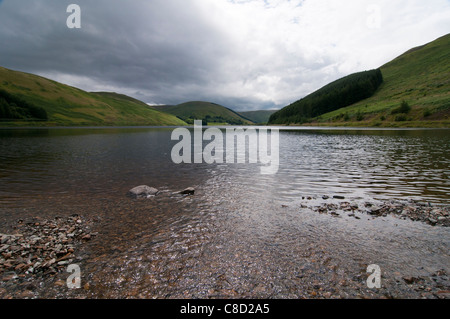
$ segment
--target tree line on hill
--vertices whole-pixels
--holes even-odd
[[[329,84],[302,99],[297,101],[270,116],[269,124],[299,124],[307,122],[314,118],[326,113],[348,106],[372,96],[384,80],[380,69],[376,69],[352,74]]]
[[[238,119],[229,118],[225,118],[221,116],[215,116],[207,115],[202,118],[200,118],[191,115],[191,116],[187,117],[189,118],[177,116],[179,118],[186,122],[186,123],[191,125],[194,124],[195,119],[196,120],[202,120],[202,122],[204,126],[208,125],[208,123],[227,123],[233,125],[243,125],[244,123],[242,120]]]
[[[48,118],[47,112],[41,107],[39,107],[25,101],[19,97],[0,89],[0,120],[47,120]]]

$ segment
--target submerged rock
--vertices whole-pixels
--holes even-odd
[[[195,193],[195,189],[191,187],[189,187],[183,190],[184,191],[179,192],[180,194],[189,195],[193,195]]]
[[[146,185],[143,185],[135,187],[134,188],[128,191],[127,195],[134,198],[147,198],[151,196],[156,196],[159,191],[156,189],[152,187],[150,187]]]
[[[321,214],[330,214],[336,217],[339,212],[348,212],[347,216],[361,219],[354,213],[365,213],[372,216],[374,218],[392,215],[405,220],[407,218],[413,221],[420,221],[428,224],[432,226],[437,226],[450,227],[450,206],[434,206],[430,203],[423,203],[412,201],[405,201],[391,200],[387,201],[374,203],[366,202],[362,205],[356,203],[346,202],[341,202],[337,205],[324,202],[319,206],[312,207],[310,208]],[[302,208],[307,208],[307,206],[302,205]],[[333,196],[335,199],[337,196]]]

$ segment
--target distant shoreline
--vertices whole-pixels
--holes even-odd
[[[213,127],[264,127],[297,128],[338,129],[417,129],[450,129],[450,121],[441,121],[436,123],[404,122],[400,124],[398,123],[386,123],[386,125],[363,125],[360,123],[348,123],[348,125],[344,125],[339,123],[315,123],[301,124],[283,125],[279,124],[275,125],[260,124],[250,125],[207,125]],[[66,125],[60,125],[53,123],[50,125],[46,125],[35,123],[32,125],[23,125],[23,123],[17,122],[8,123],[9,125],[4,125],[4,123],[0,122],[0,129],[79,129],[96,129],[119,128],[166,128],[189,127],[193,127],[193,125],[176,126],[176,125],[163,126],[145,125],[84,125],[78,125],[74,126]]]

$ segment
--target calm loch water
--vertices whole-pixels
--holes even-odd
[[[118,197],[135,185],[146,184],[158,187],[179,188],[229,174],[237,185],[246,185],[248,196],[256,198],[261,191],[269,187],[273,198],[296,199],[300,196],[340,194],[355,198],[398,198],[405,197],[437,203],[448,203],[450,196],[450,130],[286,130],[280,132],[280,165],[277,175],[261,177],[255,164],[224,164],[220,165],[192,164],[174,165],[169,154],[176,141],[171,141],[171,129],[146,129],[118,128],[114,129],[47,129],[25,130],[0,130],[0,204],[4,207],[21,207],[30,198],[46,196],[68,196],[84,194],[88,197]]]
[[[416,276],[450,268],[448,229],[388,216],[384,218],[334,218],[305,209],[305,199],[339,195],[350,201],[358,202],[396,199],[412,199],[436,205],[448,205],[450,198],[450,130],[397,130],[284,128],[280,131],[279,170],[275,175],[260,175],[259,164],[173,164],[170,151],[177,142],[171,140],[172,128],[85,128],[81,129],[23,129],[0,130],[0,218],[4,225],[0,233],[19,218],[40,216],[44,218],[75,213],[98,218],[96,239],[84,245],[80,258],[84,278],[90,289],[74,292],[45,283],[39,296],[50,297],[84,296],[97,298],[246,297],[290,298],[311,297],[318,293],[328,297],[348,297],[364,295],[362,273],[364,266],[373,263],[379,264],[386,279],[383,292],[396,296],[415,296],[413,292],[399,286],[395,279],[403,275]],[[162,190],[158,196],[145,200],[134,200],[124,196],[129,189],[142,183]],[[184,197],[175,193],[189,186],[197,188],[194,196]]]

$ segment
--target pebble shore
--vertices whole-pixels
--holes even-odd
[[[86,243],[95,241],[101,235],[93,231],[94,227],[100,220],[96,218],[91,219],[75,214],[68,217],[56,217],[52,219],[45,219],[37,217],[26,220],[18,219],[8,234],[3,234],[0,228],[0,299],[24,299],[39,298],[38,288],[43,288],[43,282],[62,292],[54,297],[68,297],[66,283],[63,279],[68,277],[67,268],[69,264],[84,263],[83,257],[79,253]],[[304,197],[300,208],[310,209],[319,214],[325,214],[333,218],[340,218],[344,216],[357,219],[367,216],[375,218],[391,215],[401,219],[407,219],[428,224],[434,227],[450,227],[450,206],[435,206],[425,203],[410,201],[356,202],[344,198],[323,196],[322,198]],[[395,285],[406,286],[420,298],[437,299],[450,299],[450,283],[447,269],[437,269],[426,276],[398,276]],[[365,278],[346,278],[347,274],[343,273],[336,279],[343,294],[334,294],[333,290],[312,281],[309,298],[346,298],[345,296],[358,298],[361,285],[365,282]],[[164,259],[159,262],[171,271],[160,270],[159,275],[169,271],[171,276],[183,267],[183,259],[162,258],[167,252],[161,251],[158,258]],[[302,271],[302,277],[314,277],[314,271],[320,272],[322,266],[327,268],[329,256],[318,270],[308,263]],[[269,294],[264,287],[255,287],[252,293],[263,298]],[[210,288],[196,294],[206,297],[215,297],[218,293]],[[95,292],[88,284],[77,294],[82,296],[84,290],[90,296],[95,296]],[[221,262],[231,262],[230,257],[224,253],[217,261],[217,268]],[[228,242],[222,244],[234,247],[231,251],[236,251],[240,248]],[[177,247],[174,243],[163,249],[168,251]],[[164,283],[163,277],[159,278],[156,273],[154,277]],[[354,282],[354,296],[346,291],[352,291]],[[241,276],[236,276],[236,284],[240,281]],[[206,236],[202,230],[197,236]],[[321,260],[319,255],[310,258]],[[367,295],[374,298],[381,297],[376,295]],[[233,298],[240,298],[237,293]],[[233,279],[227,280],[233,283]],[[161,249],[166,246],[162,244]],[[312,273],[308,273],[309,268]]]
[[[367,214],[376,217],[384,217],[391,215],[401,219],[409,219],[413,221],[418,221],[423,222],[432,226],[437,226],[450,227],[450,206],[434,206],[428,203],[424,203],[412,201],[405,201],[393,200],[379,203],[365,202],[362,204],[346,201],[342,201],[335,203],[325,202],[331,198],[327,196],[322,196],[323,203],[314,206],[302,205],[303,208],[308,207],[321,214],[329,214],[335,217],[339,217],[343,214],[359,219],[360,214]],[[303,200],[314,200],[317,198],[311,197],[303,197]],[[340,196],[333,199],[346,199]]]
[[[90,240],[97,234],[89,232],[92,222],[81,216],[75,215],[67,218],[58,217],[52,220],[43,220],[36,218],[28,221],[18,220],[13,234],[0,234],[0,298],[12,297],[8,294],[8,289],[18,285],[24,288],[21,294],[14,296],[18,298],[34,297],[32,290],[43,280],[52,277],[61,272],[65,272],[68,265],[76,262],[78,249],[82,243]],[[65,286],[66,282],[57,282],[60,286]]]

